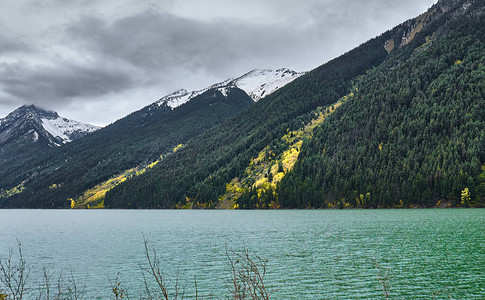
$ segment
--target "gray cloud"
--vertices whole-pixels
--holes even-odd
[[[70,36],[80,41],[82,46],[105,58],[116,58],[147,71],[158,72],[157,76],[163,75],[164,70],[180,69],[193,71],[201,69],[208,72],[216,72],[232,68],[231,64],[237,65],[243,60],[252,59],[260,61],[269,59],[271,63],[281,60],[277,54],[282,52],[286,52],[296,45],[289,46],[290,40],[287,36],[296,33],[292,28],[238,23],[232,23],[225,20],[218,20],[210,23],[191,20],[163,13],[161,14],[151,11],[144,12],[109,24],[99,19],[89,18],[84,19],[69,29]]]
[[[0,36],[0,56],[2,56],[11,53],[24,53],[28,52],[33,51],[32,47],[30,46],[26,43],[22,41],[4,37],[5,36]]]
[[[122,91],[131,88],[133,84],[132,80],[128,75],[111,70],[81,67],[83,66],[67,65],[60,67],[43,68],[25,67],[17,65],[13,67],[9,66],[5,68],[0,72],[5,92],[17,98],[24,99],[28,99],[36,103],[54,104],[60,101],[65,102],[72,101],[76,98],[85,97],[100,96],[109,93]]]
[[[68,1],[46,0],[15,4],[22,8],[6,16],[7,28],[23,28],[10,36],[0,27],[0,115],[5,115],[14,108],[12,104],[37,103],[51,109],[61,110],[66,109],[67,117],[74,116],[84,121],[106,124],[148,104],[165,94],[180,88],[197,89],[212,83],[240,75],[254,68],[271,68],[288,67],[299,71],[312,69],[409,18],[415,16],[433,4],[436,0],[363,0],[303,0],[299,1],[281,0],[256,1],[214,0],[209,3],[190,0],[165,1],[99,0]],[[98,107],[101,101],[103,109],[115,105],[120,108],[107,118],[105,112],[93,113],[93,107]],[[31,27],[16,22],[15,14],[29,14],[33,15]],[[77,112],[70,115],[67,108],[77,107]]]

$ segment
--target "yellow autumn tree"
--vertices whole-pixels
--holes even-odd
[[[465,206],[469,206],[470,201],[471,197],[470,193],[468,188],[465,188],[461,193],[461,204]]]

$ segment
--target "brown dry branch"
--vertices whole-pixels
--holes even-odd
[[[147,299],[159,299],[172,300],[183,299],[183,293],[179,294],[180,292],[178,278],[175,283],[173,296],[170,296],[165,279],[162,272],[162,267],[159,259],[155,250],[150,251],[148,245],[148,240],[144,238],[145,255],[148,266],[139,265],[142,271],[142,275],[146,293]],[[155,285],[150,283],[154,281]]]
[[[61,278],[58,279],[57,286],[57,293],[55,293],[52,289],[52,281],[51,281],[53,274],[48,272],[46,268],[47,267],[43,267],[43,280],[42,284],[39,288],[39,294],[36,299],[39,300],[57,300],[61,299],[62,291],[62,285]]]
[[[14,251],[10,249],[7,258],[0,258],[0,300],[20,300],[24,299],[49,300],[81,300],[85,294],[85,285],[80,289],[71,270],[68,280],[61,273],[55,283],[53,279],[54,274],[49,272],[43,267],[43,283],[36,289],[27,286],[31,270],[23,256],[20,242],[18,242],[18,258],[14,256]],[[268,288],[265,279],[268,261],[256,255],[250,255],[249,250],[237,251],[226,248],[226,260],[229,271],[226,275],[228,294],[226,299],[239,300],[247,299],[258,300],[270,300],[273,290]],[[146,265],[140,265],[145,291],[140,294],[140,299],[156,299],[175,300],[184,299],[184,294],[179,285],[179,279],[175,280],[173,288],[169,288],[163,273],[163,266],[155,250],[149,249],[148,240],[144,239]],[[377,278],[386,299],[391,299],[391,277],[389,269],[382,269],[376,258]],[[124,299],[129,299],[128,290],[120,281],[118,272],[114,283],[110,282],[112,295],[115,300]],[[199,299],[198,284],[194,276],[195,294],[195,300]],[[439,291],[432,294],[433,300],[444,291]],[[36,297],[31,297],[35,291],[39,292]]]
[[[57,280],[56,289],[53,289],[51,280],[54,275],[53,273],[49,273],[45,267],[43,269],[43,280],[42,285],[38,288],[39,294],[36,298],[38,300],[82,300],[86,290],[86,283],[81,287],[79,287],[76,279],[73,273],[70,269],[70,275],[67,280],[65,278],[61,271],[59,276]]]
[[[226,249],[226,257],[229,266],[230,274],[227,278],[228,284],[228,289],[233,300],[248,299],[261,299],[266,300],[270,298],[272,291],[267,288],[265,284],[265,280],[267,261],[255,255],[253,259],[249,254],[249,250],[245,250],[240,253]]]
[[[81,287],[78,286],[75,278],[73,274],[72,270],[70,270],[70,275],[69,279],[65,283],[66,288],[66,292],[64,295],[64,299],[71,300],[82,300],[85,293],[86,285],[86,283]]]
[[[26,292],[26,284],[30,275],[30,269],[27,265],[22,253],[21,247],[21,243],[17,240],[18,253],[19,257],[17,262],[14,261],[13,252],[12,248],[9,249],[9,253],[7,257],[0,259],[0,299],[13,300],[21,300]]]

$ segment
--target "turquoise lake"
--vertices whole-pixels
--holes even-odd
[[[433,299],[433,294],[438,299],[485,299],[485,209],[467,209],[431,210],[275,210],[271,211],[101,210],[0,210],[0,257],[5,258],[10,248],[16,249],[17,238],[21,243],[23,254],[31,269],[30,282],[37,286],[44,266],[51,273],[73,276],[79,286],[85,286],[85,299],[106,299],[111,297],[111,283],[119,273],[120,280],[128,289],[132,299],[138,299],[139,291],[143,289],[140,265],[145,265],[144,238],[148,240],[150,249],[156,250],[169,288],[174,287],[176,278],[188,300],[195,295],[194,278],[197,282],[198,294],[206,299],[228,299],[227,279],[229,269],[226,256],[226,249],[238,251],[246,250],[268,261],[267,266],[266,285],[274,291],[273,299],[386,299],[379,281],[379,272],[389,275],[390,293],[392,299]]]

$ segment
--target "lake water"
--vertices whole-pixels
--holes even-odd
[[[0,210],[0,256],[5,257],[10,248],[16,248],[16,238],[21,242],[24,255],[32,269],[31,282],[37,281],[44,266],[52,273],[72,274],[78,285],[86,284],[86,298],[107,299],[110,295],[110,283],[119,271],[121,281],[129,290],[135,300],[142,285],[140,264],[144,264],[144,236],[149,242],[149,247],[158,253],[169,288],[173,286],[177,277],[188,299],[194,295],[194,277],[197,281],[198,293],[208,299],[223,298],[228,294],[226,280],[228,272],[226,249],[239,251],[244,250],[268,260],[266,283],[274,292],[274,299],[386,299],[378,278],[388,272],[391,297],[397,299],[432,299],[434,293],[440,299],[485,299],[485,209],[454,209],[450,210],[295,210],[245,211],[95,210]]]

